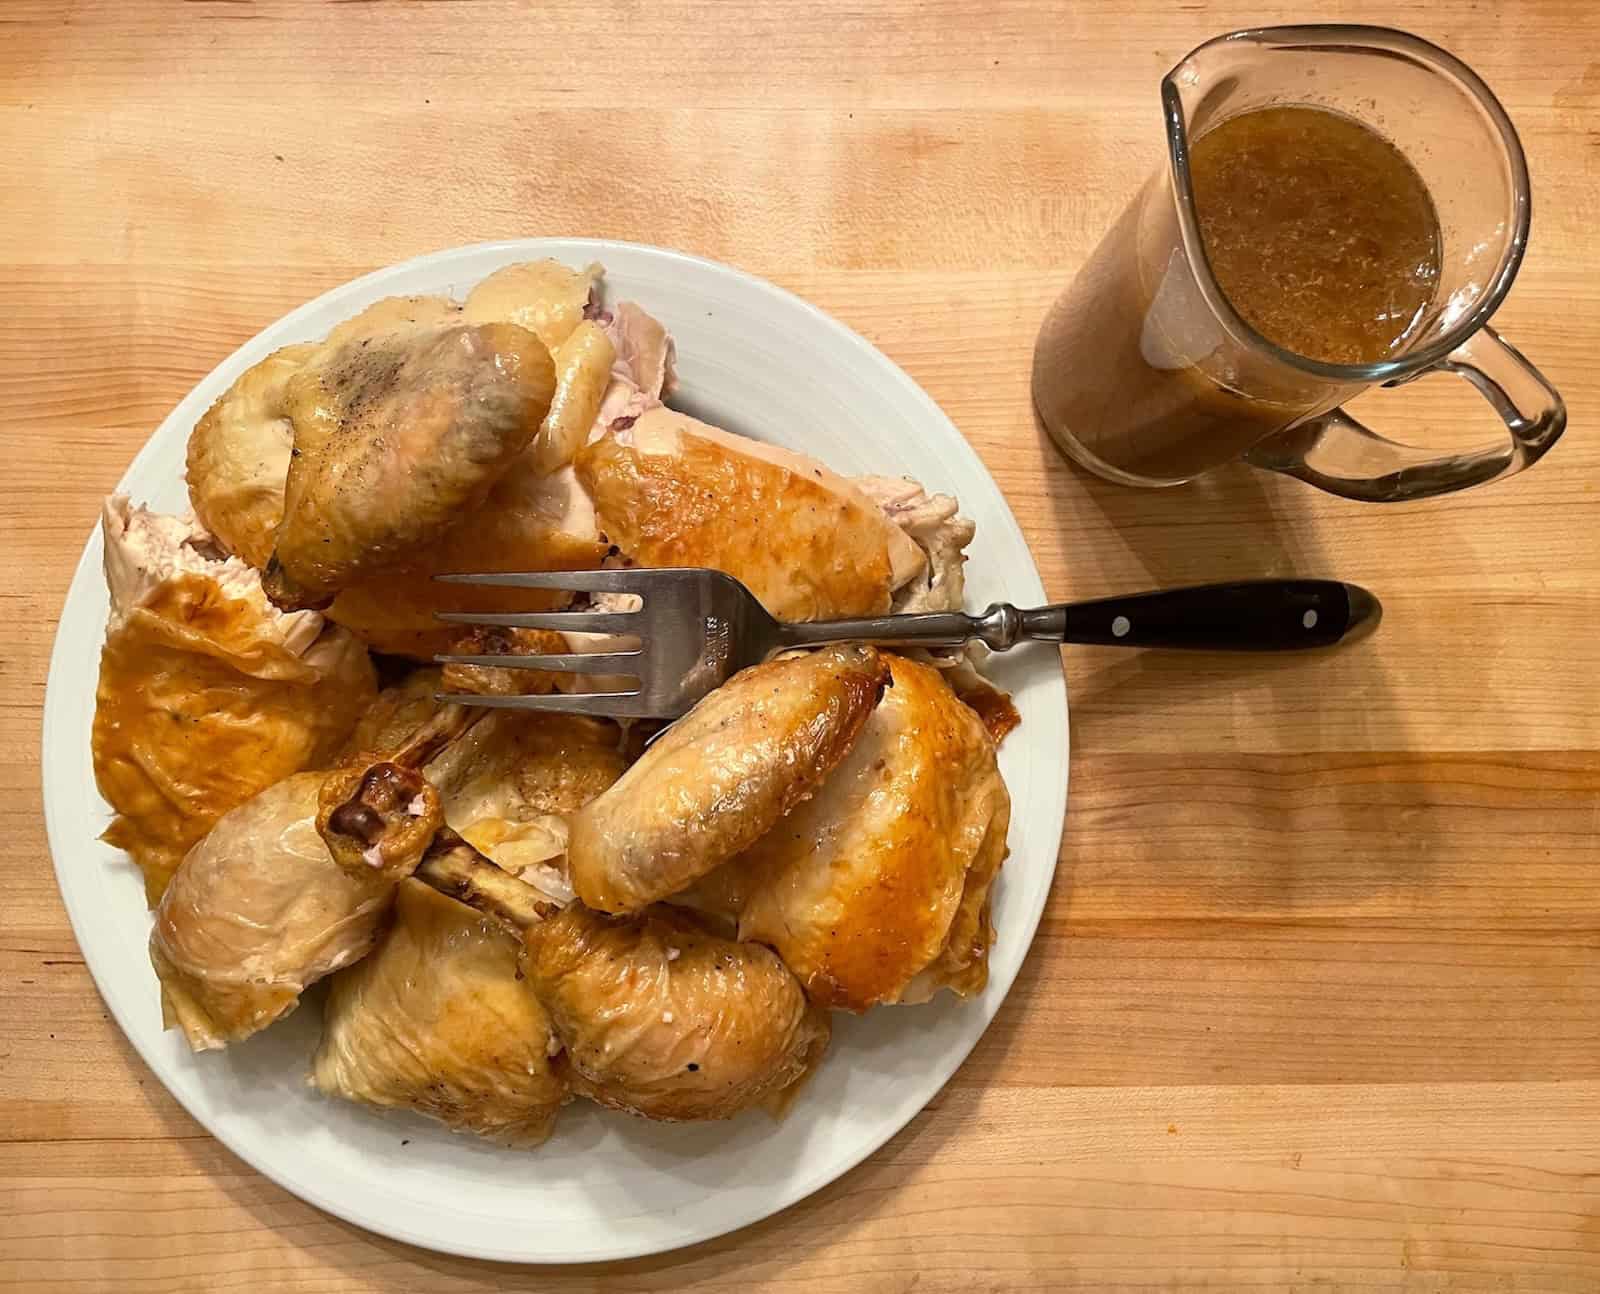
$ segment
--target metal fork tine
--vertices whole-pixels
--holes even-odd
[[[645,655],[642,651],[625,652],[553,654],[546,655],[476,654],[443,654],[434,656],[435,663],[447,665],[454,664],[586,674],[637,675]]]
[[[633,570],[622,569],[544,572],[508,572],[445,574],[435,575],[434,579],[440,582],[480,586],[549,589],[585,592],[643,592],[646,585]]]
[[[493,708],[541,711],[617,717],[647,717],[640,691],[534,695],[463,694],[445,693],[435,694],[435,700],[445,704],[452,703]]]
[[[638,634],[642,622],[640,612],[605,612],[552,611],[525,613],[479,613],[435,612],[435,619],[460,624],[606,634]]]

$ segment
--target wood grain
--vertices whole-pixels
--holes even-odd
[[[807,1294],[1145,1289],[1594,1290],[1600,1278],[1600,441],[1600,243],[1600,53],[1587,0],[1470,5],[1326,3],[1317,18],[1387,22],[1441,41],[1485,75],[1522,129],[1537,192],[1531,254],[1497,325],[1536,358],[1568,398],[1573,431],[1544,465],[1512,482],[1431,504],[1362,509],[1241,469],[1177,493],[1128,493],[1063,465],[1035,428],[1026,396],[1031,338],[1045,307],[1161,152],[1155,82],[1194,43],[1234,27],[1305,17],[1289,7],[1124,0],[634,4],[8,1],[0,10],[0,826],[9,842],[0,869],[0,1289],[24,1291],[803,1291]],[[98,501],[170,406],[231,349],[305,298],[381,264],[463,241],[557,232],[637,238],[728,260],[802,293],[864,333],[920,381],[962,427],[1008,495],[1055,597],[1293,571],[1365,582],[1387,607],[1376,638],[1323,660],[1259,661],[1071,649],[1073,787],[1058,882],[1033,952],[1001,1017],[938,1101],[858,1171],[774,1220],[679,1254],[602,1268],[516,1269],[431,1256],[333,1221],[256,1176],[204,1134],[134,1057],[95,995],[53,886],[39,808],[39,715],[55,617]],[[1481,437],[1487,414],[1465,387],[1438,378],[1363,399],[1363,414],[1445,444]]]

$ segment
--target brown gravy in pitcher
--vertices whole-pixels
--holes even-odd
[[[1192,143],[1190,166],[1202,239],[1218,285],[1242,319],[1281,349],[1333,364],[1373,363],[1404,351],[1434,302],[1441,257],[1439,221],[1422,178],[1394,145],[1352,118],[1320,108],[1297,105],[1253,110],[1223,121]],[[1227,340],[1187,276],[1169,268],[1180,236],[1169,196],[1162,187],[1126,210],[1045,320],[1035,357],[1034,396],[1045,425],[1064,442],[1073,441],[1109,467],[1149,480],[1184,479],[1237,457],[1265,436],[1332,402],[1328,384],[1247,354]]]
[[[1440,232],[1433,202],[1420,175],[1395,146],[1356,120],[1318,107],[1290,106],[1259,109],[1230,118],[1200,137],[1192,149],[1190,169],[1202,238],[1214,278],[1237,312],[1261,335],[1286,351],[1331,364],[1356,365],[1380,362],[1401,350],[1432,304],[1440,267]]]

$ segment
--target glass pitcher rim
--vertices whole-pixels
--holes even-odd
[[[1205,303],[1235,339],[1281,363],[1324,380],[1351,385],[1390,382],[1418,375],[1453,353],[1489,320],[1509,292],[1525,253],[1531,221],[1530,181],[1523,146],[1509,115],[1487,84],[1464,62],[1428,40],[1397,29],[1367,24],[1299,24],[1242,29],[1212,38],[1190,50],[1162,79],[1161,90],[1168,145],[1168,160],[1182,239]],[[1190,61],[1213,48],[1230,44],[1291,45],[1385,49],[1413,57],[1425,66],[1454,76],[1478,101],[1498,132],[1510,166],[1514,224],[1501,258],[1477,303],[1432,343],[1393,358],[1368,364],[1344,365],[1322,362],[1284,349],[1261,334],[1238,314],[1216,281],[1200,235],[1189,168],[1186,114],[1176,79]]]

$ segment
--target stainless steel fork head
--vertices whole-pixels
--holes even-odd
[[[781,627],[740,582],[721,572],[697,568],[629,568],[564,572],[494,573],[437,576],[442,582],[591,594],[604,602],[630,596],[641,600],[637,609],[599,608],[521,613],[437,613],[440,620],[467,625],[553,630],[570,634],[619,636],[624,640],[595,651],[523,655],[443,654],[436,662],[581,674],[615,680],[616,690],[517,696],[441,694],[440,699],[475,705],[611,716],[677,718],[738,670],[761,661],[785,644]]]

